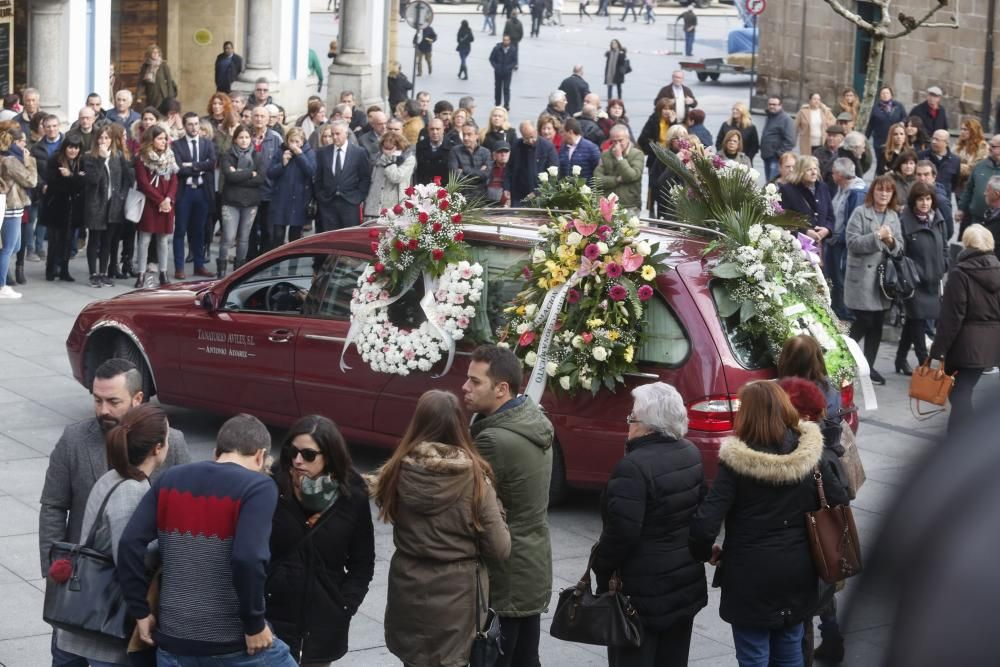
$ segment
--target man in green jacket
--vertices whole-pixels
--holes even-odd
[[[642,204],[642,189],[641,184],[644,168],[645,154],[631,143],[627,127],[619,123],[610,129],[610,147],[602,153],[600,161],[594,172],[594,182],[601,192],[617,194],[620,205],[633,212],[638,212]]]
[[[490,584],[490,604],[500,618],[503,654],[497,663],[497,667],[539,667],[540,614],[547,610],[552,584],[552,557],[547,515],[548,496],[552,465],[553,427],[536,404],[528,396],[518,396],[523,378],[521,363],[509,349],[491,345],[483,345],[474,350],[464,388],[466,405],[474,414],[471,429],[477,449],[491,463],[497,484],[497,493],[505,509],[511,538],[511,556],[506,562],[487,561]]]
[[[959,237],[970,224],[982,223],[987,210],[986,195],[987,187],[991,177],[1000,175],[1000,134],[996,134],[989,141],[989,156],[975,165],[958,205],[959,210],[956,216],[956,221],[960,222]]]

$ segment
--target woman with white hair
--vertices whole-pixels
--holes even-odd
[[[972,224],[964,231],[961,238],[963,249],[946,282],[937,323],[937,331],[929,356],[934,359],[943,359],[948,373],[957,373],[955,385],[949,397],[951,408],[947,429],[950,435],[970,421],[973,416],[972,392],[985,370],[1000,365],[1000,262],[996,255],[995,238],[987,228],[979,224]]]
[[[675,388],[662,382],[641,385],[632,391],[634,402],[632,412],[627,416],[628,432],[624,456],[617,464],[602,496],[603,531],[592,555],[599,590],[606,589],[611,572],[618,572],[622,581],[623,592],[630,597],[644,627],[643,642],[638,648],[609,647],[609,664],[613,666],[687,666],[693,618],[708,603],[704,566],[693,558],[688,548],[689,524],[698,507],[704,483],[701,453],[695,445],[685,439],[688,420],[683,400]]]

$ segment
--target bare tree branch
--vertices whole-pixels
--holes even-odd
[[[953,15],[951,23],[935,24],[927,23],[936,13],[947,5],[939,4],[935,4],[921,19],[912,19],[904,23],[901,18],[900,22],[904,25],[902,30],[895,33],[890,33],[883,28],[883,33],[887,39],[894,39],[902,37],[912,32],[921,27],[938,27],[959,28],[957,14]]]
[[[847,9],[840,0],[824,0],[830,6],[833,11],[849,21],[853,23],[863,30],[870,33],[874,33],[875,29],[874,25],[864,19],[859,15]]]

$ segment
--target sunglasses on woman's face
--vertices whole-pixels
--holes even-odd
[[[313,463],[321,453],[321,450],[311,449],[300,449],[290,445],[285,448],[285,454],[289,460],[294,461],[297,456],[301,455],[304,461],[308,463]]]

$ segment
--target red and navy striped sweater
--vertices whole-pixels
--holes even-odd
[[[146,600],[148,580],[144,563],[147,544],[158,538],[162,565],[162,585],[155,640],[164,650],[177,655],[216,655],[245,649],[245,636],[264,630],[266,568],[270,557],[269,544],[272,518],[277,500],[277,488],[272,479],[236,464],[205,461],[175,467],[166,471],[154,484],[139,505],[122,536],[119,547],[117,571],[130,613],[140,619],[151,613]]]

